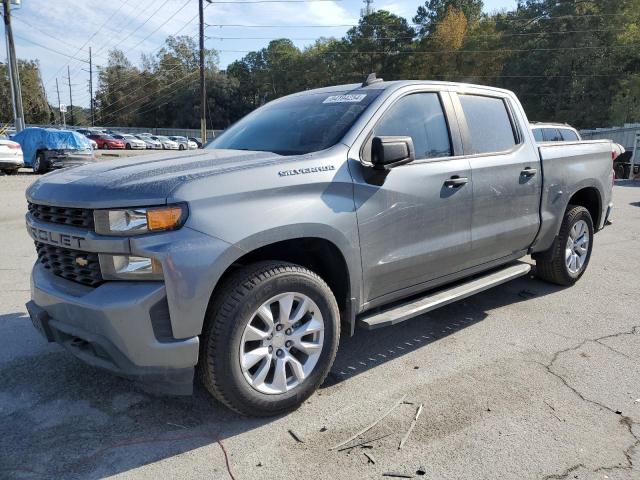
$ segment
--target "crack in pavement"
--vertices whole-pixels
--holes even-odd
[[[553,480],[551,479],[559,480],[567,478],[573,472],[579,468],[586,468],[584,464],[580,463],[568,468],[561,473],[559,474],[553,474],[545,475],[542,480]]]
[[[563,375],[557,372],[553,368],[555,363],[561,355],[572,351],[576,351],[586,344],[591,342],[600,344],[619,354],[627,355],[601,342],[606,339],[619,337],[629,335],[635,335],[640,333],[640,325],[638,326],[633,326],[630,331],[625,331],[607,335],[593,339],[586,339],[575,345],[558,351],[553,354],[551,361],[547,364],[539,362],[535,362],[544,367],[548,373],[559,379],[565,387],[570,390],[583,401],[599,407],[614,414],[619,415],[616,410],[602,403],[587,397],[565,379]],[[640,445],[640,436],[636,435],[633,430],[634,421],[628,416],[621,415],[620,418],[620,422],[635,440],[632,444],[623,451],[627,464],[626,466],[619,465],[613,466],[604,466],[596,468],[593,472],[617,470],[629,470],[633,468],[632,450]],[[582,464],[578,464],[571,467],[560,474],[545,475],[544,479],[561,479],[565,478],[572,472],[581,466],[587,468]]]

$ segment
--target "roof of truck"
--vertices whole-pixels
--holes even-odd
[[[478,88],[491,90],[502,93],[512,93],[511,91],[501,88],[484,85],[456,82],[419,80],[396,80],[392,81],[379,81],[365,86],[361,83],[345,84],[318,88],[295,93],[292,95],[316,94],[351,91],[356,90],[379,90],[396,89],[405,86],[413,85],[444,86],[454,87],[459,89],[470,88]]]

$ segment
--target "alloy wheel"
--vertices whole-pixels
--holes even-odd
[[[324,340],[324,322],[320,310],[314,301],[303,293],[287,292],[276,296],[263,303],[248,321],[241,339],[239,355],[240,366],[245,379],[255,390],[266,394],[283,394],[299,386],[313,371],[321,354]]]
[[[570,230],[565,251],[565,261],[568,271],[573,275],[577,275],[582,269],[587,258],[589,247],[590,236],[587,224],[584,220],[578,220]]]

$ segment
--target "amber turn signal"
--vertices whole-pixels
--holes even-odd
[[[148,209],[146,213],[147,219],[147,227],[149,231],[171,230],[180,226],[182,222],[183,210],[180,206],[170,206],[156,209]]]

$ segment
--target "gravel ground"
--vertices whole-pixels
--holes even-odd
[[[198,387],[193,397],[161,397],[147,394],[129,382],[82,364],[56,345],[45,343],[29,323],[24,306],[29,296],[29,271],[36,254],[24,227],[24,190],[35,176],[0,177],[0,241],[3,246],[0,267],[0,478],[233,478],[315,479],[322,478],[381,478],[384,472],[398,472],[433,479],[640,479],[640,322],[638,311],[640,212],[640,183],[619,181],[614,194],[616,205],[614,223],[597,235],[590,267],[579,284],[566,290],[531,278],[523,278],[397,326],[344,338],[332,374],[320,391],[294,413],[273,419],[246,419],[228,412]],[[342,451],[328,450],[382,415],[406,394],[406,402],[351,445],[364,442],[373,448],[358,447]],[[397,449],[420,403],[425,407],[404,447]],[[297,442],[288,431],[293,430],[304,443]],[[365,452],[376,461],[369,464]],[[423,466],[425,476],[415,474]]]

